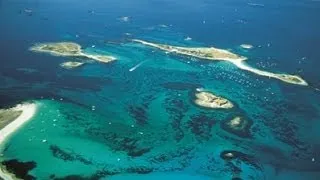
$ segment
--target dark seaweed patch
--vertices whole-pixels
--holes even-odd
[[[187,147],[172,151],[171,151],[159,154],[154,156],[149,159],[150,162],[158,164],[165,163],[167,163],[178,164],[179,166],[168,168],[161,169],[161,168],[156,170],[161,171],[180,171],[189,166],[190,166],[192,160],[194,156],[193,152],[194,148],[192,147]]]
[[[136,124],[140,125],[144,125],[147,124],[147,113],[145,108],[143,107],[136,106],[130,105],[128,108],[129,114],[136,120]]]
[[[70,152],[63,150],[57,146],[56,145],[52,145],[51,144],[50,149],[54,157],[61,159],[65,161],[79,161],[83,163],[84,164],[88,165],[92,164],[92,162],[84,158],[80,155],[73,152]]]
[[[138,167],[131,167],[126,169],[126,172],[129,173],[143,174],[147,174],[153,172],[153,168],[148,167],[144,166],[140,166]]]
[[[151,158],[150,159],[151,162],[156,163],[161,163],[173,160],[174,159],[185,157],[190,157],[191,159],[191,155],[190,155],[193,149],[194,148],[190,148],[186,147],[187,148],[182,148],[177,150],[177,151],[170,152],[159,154]]]
[[[190,128],[192,133],[197,137],[199,138],[197,139],[201,141],[204,140],[209,140],[211,137],[212,136],[211,131],[214,124],[216,123],[215,120],[208,116],[203,113],[199,113],[201,114],[194,115],[190,117],[190,121],[187,123],[188,127],[189,128]]]
[[[142,97],[141,98],[139,94],[139,99],[136,100],[140,102],[140,104],[138,105],[129,104],[127,109],[130,115],[136,120],[136,124],[141,125],[146,125],[148,122],[148,118],[147,111],[151,102],[155,99],[155,96],[153,95],[147,95]],[[136,103],[138,102],[134,102],[134,104]]]
[[[169,117],[171,120],[171,126],[174,131],[175,131],[175,139],[178,143],[184,137],[184,133],[181,126],[182,126],[182,120],[186,113],[188,109],[188,107],[184,102],[182,99],[174,98],[174,99],[171,97],[167,97],[165,100],[165,104],[166,112],[169,113]]]
[[[152,148],[150,147],[140,147],[142,146],[138,140],[128,137],[120,137],[116,134],[115,133],[111,133],[109,134],[104,136],[106,142],[110,142],[112,143],[108,143],[109,147],[117,151],[122,151],[127,152],[127,155],[133,157],[138,157],[143,155],[144,154],[149,152]]]
[[[105,176],[100,176],[99,174],[95,174],[93,175],[88,177],[80,175],[69,175],[64,177],[58,178],[52,178],[55,180],[98,180],[104,177]]]
[[[36,162],[32,161],[28,162],[21,162],[16,159],[14,159],[10,160],[1,162],[5,167],[8,172],[15,174],[16,177],[19,178],[26,180],[32,180],[36,179],[35,177],[28,174],[28,172],[35,168],[36,166]]]

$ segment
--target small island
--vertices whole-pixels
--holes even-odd
[[[52,55],[56,56],[75,57],[82,57],[92,59],[100,62],[107,63],[108,63],[115,60],[116,58],[112,56],[101,55],[89,54],[83,51],[80,45],[76,43],[70,42],[60,42],[56,43],[44,43],[36,44],[30,48],[31,51],[38,52],[50,53]]]
[[[69,61],[67,62],[61,63],[60,66],[66,69],[71,69],[82,66],[84,63],[83,62]]]
[[[306,86],[309,84],[299,76],[295,75],[274,73],[262,70],[257,69],[246,64],[245,61],[248,58],[233,53],[229,51],[212,47],[183,47],[160,44],[153,43],[137,39],[133,39],[132,41],[139,43],[165,51],[169,53],[174,53],[183,55],[190,56],[202,59],[213,60],[220,60],[227,61],[233,64],[239,68],[259,75],[268,77],[278,79],[287,83]],[[244,46],[247,47],[249,46]]]
[[[209,92],[197,92],[195,95],[196,99],[194,101],[195,104],[201,107],[209,108],[214,109],[229,109],[234,107],[234,105],[228,100],[224,98],[220,97],[217,96]]]

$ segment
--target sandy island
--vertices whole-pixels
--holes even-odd
[[[33,104],[20,104],[13,108],[8,109],[4,110],[0,110],[0,129],[1,127],[0,134],[0,145],[15,131],[32,118],[36,112],[37,106],[36,108],[36,104],[32,103]],[[0,169],[0,177],[6,180],[16,179],[13,175],[7,172],[6,171],[2,166]]]
[[[191,48],[185,47],[181,47],[162,44],[158,44],[145,41],[137,39],[133,39],[132,41],[163,50],[163,51],[195,57],[203,59],[212,60],[220,60],[227,61],[232,63],[239,68],[243,70],[249,71],[253,73],[271,78],[279,79],[280,80],[288,83],[307,86],[309,84],[299,76],[295,75],[283,74],[274,73],[257,69],[252,67],[248,65],[244,62],[248,58],[241,56],[240,56],[229,51],[212,47],[199,48],[189,47]]]
[[[100,62],[107,63],[115,60],[116,58],[112,56],[101,55],[89,54],[85,52],[82,50],[80,45],[76,43],[70,42],[60,42],[56,43],[44,43],[36,44],[30,48],[31,51],[38,52],[42,52],[49,53],[55,56],[78,57],[83,57],[95,60]]]
[[[224,98],[220,97],[217,96],[209,92],[196,92],[195,96],[196,98],[194,102],[196,104],[199,106],[207,108],[216,109],[229,109],[234,107],[234,105],[228,100]]]
[[[61,63],[60,66],[66,69],[72,69],[83,65],[84,63],[83,62],[69,61],[67,62]]]

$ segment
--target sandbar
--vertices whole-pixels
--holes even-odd
[[[217,96],[209,92],[204,92],[205,91],[201,92],[196,92],[195,96],[196,98],[193,102],[199,106],[207,108],[216,109],[229,109],[234,107],[234,105],[228,100],[224,98],[220,97]]]
[[[34,103],[29,103],[27,104],[20,104],[15,107],[8,109],[4,110],[0,110],[0,121],[1,126],[0,135],[0,145],[15,131],[21,127],[21,126],[32,118],[36,112],[38,106]],[[12,175],[2,168],[0,168],[0,177],[7,180],[11,179],[15,179]]]
[[[36,44],[30,48],[31,51],[36,52],[41,52],[48,53],[55,56],[74,57],[82,57],[92,59],[100,62],[107,63],[115,60],[116,58],[112,56],[91,54],[84,52],[80,45],[76,43],[72,42],[59,42],[55,43],[42,43]]]
[[[214,60],[220,60],[227,61],[233,64],[239,68],[259,75],[277,79],[287,83],[306,86],[309,84],[298,75],[294,75],[279,73],[274,73],[262,70],[257,69],[246,64],[245,61],[248,58],[233,53],[229,51],[212,47],[183,47],[160,44],[153,43],[137,39],[133,39],[132,41],[139,43],[165,51],[188,56],[196,57],[201,59]]]
[[[69,61],[67,62],[61,63],[60,66],[66,69],[72,69],[83,65],[84,63],[83,62]]]

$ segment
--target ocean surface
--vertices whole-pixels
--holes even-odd
[[[320,52],[320,2],[316,0],[271,0],[267,1],[229,0],[107,0],[0,0],[0,108],[7,108],[23,102],[35,102],[38,107],[36,115],[1,145],[1,163],[11,162],[23,179],[55,180],[68,179],[90,180],[103,179],[113,180],[176,179],[205,180],[209,179],[228,180],[283,180],[320,180]],[[310,86],[299,86],[260,76],[238,69],[228,62],[210,61],[170,54],[132,42],[132,38],[189,47],[218,47],[248,57],[248,64],[268,71],[301,75]],[[27,50],[36,43],[70,41],[78,43],[88,52],[115,56],[117,60],[107,64],[85,59],[76,59],[87,63],[81,67],[69,70],[61,68],[58,64],[75,59],[66,57],[57,57],[41,53],[35,53]],[[193,103],[196,88],[201,88],[226,98],[236,104],[236,108],[228,110],[211,110],[200,108]],[[250,127],[244,134],[237,134],[224,127],[225,123],[236,116],[240,116],[248,120]],[[248,50],[240,49],[240,44],[252,44],[255,48]],[[232,152],[236,157],[229,159],[224,157],[227,152]],[[133,71],[128,71],[140,63]],[[186,41],[187,36],[193,39]]]

